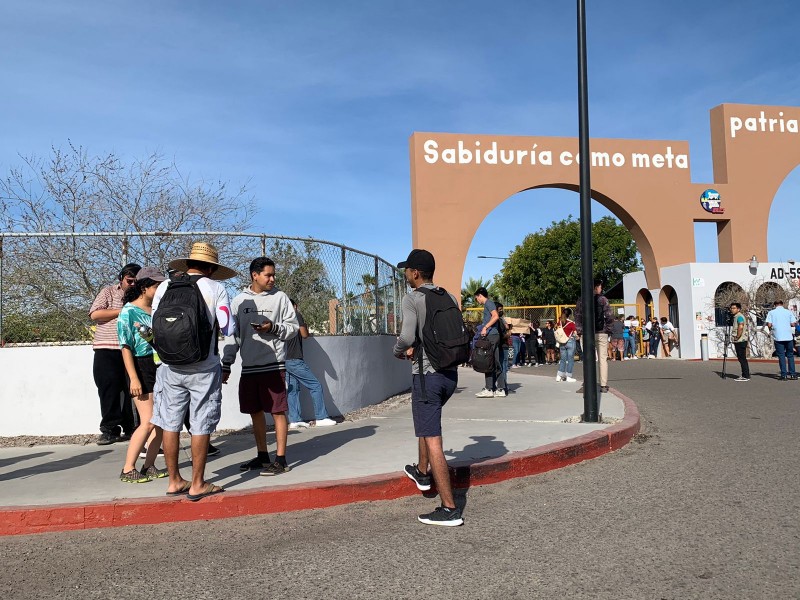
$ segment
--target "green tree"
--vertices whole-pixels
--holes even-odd
[[[268,248],[268,255],[276,263],[277,287],[295,300],[309,327],[314,330],[326,332],[329,319],[329,301],[337,296],[324,263],[320,257],[321,249],[319,244],[308,241],[275,240]]]
[[[504,295],[510,304],[525,305],[571,304],[580,296],[580,222],[570,215],[567,219],[552,223],[550,227],[526,236],[522,243],[513,250],[497,279],[498,290]],[[635,243],[629,231],[612,217],[604,217],[592,225],[594,275],[603,278],[609,285],[618,282],[624,274],[641,268]]]

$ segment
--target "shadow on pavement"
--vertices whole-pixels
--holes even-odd
[[[102,456],[111,452],[111,450],[100,450],[78,455],[21,469],[4,474],[0,474],[0,481],[6,481],[31,476],[33,476],[80,467],[99,459]]]
[[[31,459],[38,458],[52,454],[52,452],[38,452],[38,453],[16,456],[0,459],[0,468],[6,467],[22,461]]]
[[[287,456],[288,462],[292,469],[311,462],[317,458],[328,454],[350,442],[374,435],[377,429],[377,425],[367,425],[356,428],[344,428],[330,430],[325,433],[308,438],[302,441],[292,443],[292,438],[299,434],[289,436],[290,442],[287,446]],[[260,471],[239,471],[239,464],[231,464],[215,472],[215,476],[208,481],[214,483],[239,475],[239,477],[225,483],[225,488],[230,488],[252,479],[259,477]],[[274,458],[274,447],[269,439],[271,448],[270,453]],[[251,448],[255,443],[251,436],[250,441]],[[274,439],[274,432],[270,437]],[[255,455],[255,447],[252,454]]]

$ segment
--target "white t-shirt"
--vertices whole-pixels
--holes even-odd
[[[223,285],[204,276],[196,282],[200,290],[208,310],[208,317],[213,324],[215,318],[222,334],[228,336],[234,333],[235,325],[231,316],[231,311],[228,293]],[[220,355],[214,351],[218,343],[216,336],[212,336],[209,354],[205,360],[190,365],[170,366],[173,370],[193,373],[207,371],[214,367],[220,365]],[[161,299],[169,284],[168,280],[160,283],[153,300],[152,313],[155,314]]]

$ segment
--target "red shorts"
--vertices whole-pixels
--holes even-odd
[[[241,413],[252,414],[263,411],[272,414],[282,413],[288,411],[287,396],[284,371],[268,371],[241,375],[239,383],[239,404]]]

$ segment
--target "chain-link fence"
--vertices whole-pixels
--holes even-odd
[[[555,322],[563,309],[568,308],[574,311],[575,304],[567,304],[563,305],[521,306],[503,306],[504,317],[524,319],[543,327],[549,320]],[[611,303],[611,307],[615,316],[620,314],[644,317],[644,315],[637,314],[642,311],[640,306],[634,304]],[[468,324],[477,325],[481,323],[483,307],[471,307],[464,310],[464,319]],[[648,305],[647,313],[652,314],[652,305]],[[618,309],[623,309],[622,313]]]
[[[399,330],[401,297],[406,291],[405,279],[390,263],[378,257],[335,243],[314,239],[239,232],[133,232],[87,233],[52,232],[48,233],[0,233],[0,346],[90,343],[94,326],[88,316],[89,307],[102,288],[116,283],[120,267],[129,262],[165,269],[172,259],[188,256],[190,245],[196,241],[212,242],[219,250],[221,263],[236,270],[239,276],[225,282],[231,297],[249,284],[249,263],[254,257],[267,256],[276,262],[277,287],[294,299],[312,331],[322,335],[355,335],[396,334]]]

